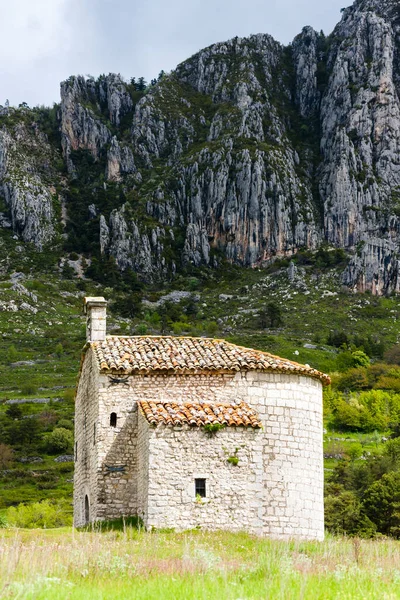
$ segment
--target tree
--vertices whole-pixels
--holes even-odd
[[[48,436],[47,441],[47,447],[50,452],[65,452],[71,450],[73,446],[73,436],[72,432],[64,428],[60,427],[55,429],[54,429],[52,433]]]
[[[147,86],[147,82],[146,82],[144,77],[140,77],[138,80],[138,82],[136,84],[136,90],[139,91],[145,91]]]
[[[369,538],[374,536],[376,531],[376,527],[372,521],[362,512],[362,506],[356,495],[352,492],[338,488],[338,493],[334,495],[327,495],[325,499],[325,525],[329,532],[341,535],[346,534],[352,536],[356,536]]]
[[[275,302],[269,302],[265,308],[260,313],[260,321],[262,328],[268,327],[273,328],[281,326],[283,323],[282,315],[280,306]]]
[[[22,418],[23,412],[20,406],[16,404],[12,404],[7,407],[7,408],[5,412],[6,416],[10,419],[14,420],[18,420]]]
[[[375,522],[379,532],[385,534],[400,538],[400,472],[392,472],[383,475],[382,478],[374,483],[365,491],[363,505],[365,511],[369,518]]]

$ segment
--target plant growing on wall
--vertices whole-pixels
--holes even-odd
[[[232,456],[230,456],[227,458],[227,462],[232,465],[237,466],[239,462],[239,457],[237,456],[239,449],[240,448],[236,447],[234,452]]]
[[[215,435],[216,433],[225,427],[223,424],[217,423],[211,423],[204,425],[204,431],[210,435],[211,436]]]

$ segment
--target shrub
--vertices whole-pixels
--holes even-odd
[[[345,371],[349,369],[364,367],[368,367],[370,363],[369,357],[361,350],[349,351],[351,350],[344,350],[340,352],[337,358],[337,369],[340,371]]]
[[[347,453],[350,458],[351,462],[361,457],[363,453],[363,449],[361,444],[357,442],[358,443],[352,443],[350,447],[348,448]]]
[[[187,325],[178,321],[172,324],[172,330],[175,335],[181,335],[185,327],[187,327]]]
[[[345,372],[335,381],[337,389],[341,391],[354,390],[358,390],[367,389],[370,387],[368,378],[367,373],[367,369],[361,367],[359,368],[352,368]]]
[[[6,444],[2,443],[0,443],[0,469],[6,469],[9,467],[13,460],[13,450],[11,447]]]
[[[73,444],[73,436],[72,432],[64,428],[60,427],[55,429],[47,438],[47,443],[46,445],[49,452],[53,453],[62,452],[66,452],[72,450]]]
[[[327,344],[331,346],[333,346],[339,348],[343,346],[347,346],[349,342],[349,339],[346,333],[342,331],[334,331],[329,333],[327,340]]]
[[[37,394],[38,390],[37,385],[33,382],[28,382],[21,387],[21,394],[29,396],[36,394]]]
[[[400,365],[400,344],[397,344],[387,350],[384,354],[384,358],[387,363],[391,364]]]
[[[391,462],[395,465],[396,463],[400,463],[400,438],[396,438],[394,439],[388,440],[384,447],[384,454],[390,458]]]
[[[61,428],[73,431],[74,427],[74,423],[71,420],[67,419],[63,418],[65,419],[60,419],[57,424],[57,428]]]
[[[210,321],[205,324],[206,333],[212,336],[215,335],[218,330],[218,324],[214,321]]]
[[[21,407],[17,404],[12,404],[7,407],[7,408],[5,412],[6,416],[10,419],[13,420],[17,420],[21,419],[23,415],[23,411]]]
[[[69,404],[73,404],[75,399],[75,388],[68,388],[70,389],[66,389],[63,394],[63,400]]]
[[[60,500],[56,502],[52,502],[48,500],[43,501],[30,504],[21,504],[16,507],[9,507],[6,513],[6,523],[10,526],[26,528],[52,528],[72,525],[72,518],[70,501],[64,500]]]
[[[13,344],[8,348],[7,355],[7,359],[9,363],[16,361],[18,358],[18,352]]]
[[[331,410],[331,414],[330,425],[344,431],[351,430],[370,432],[375,430],[382,431],[388,429],[390,423],[398,421],[400,417],[400,394],[396,394],[382,390],[368,390],[346,397],[339,393],[335,392],[325,395],[326,402]]]

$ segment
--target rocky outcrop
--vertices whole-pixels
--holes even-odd
[[[1,216],[0,227],[12,228],[15,233],[21,236],[22,240],[33,243],[38,250],[42,250],[47,243],[51,241],[55,234],[54,221],[53,198],[56,190],[48,183],[52,170],[50,164],[55,158],[46,136],[34,125],[29,131],[22,122],[9,129],[4,128],[0,130],[0,196],[3,200],[6,212]]]
[[[108,226],[103,216],[100,222],[102,246],[102,251],[110,253],[122,270],[130,268],[139,273],[148,281],[162,277],[167,277],[173,266],[167,264],[164,254],[164,246],[163,242],[166,232],[161,227],[145,228],[140,229],[135,221],[127,218],[125,205],[119,210],[112,210]]]
[[[390,19],[390,3],[358,2],[351,8],[344,11],[343,19],[333,34],[333,46],[330,57],[331,69],[329,84],[321,104],[321,122],[322,132],[321,147],[323,163],[320,169],[320,191],[325,213],[324,228],[326,240],[335,245],[356,253],[344,276],[344,283],[361,290],[368,289],[375,293],[397,290],[398,266],[394,257],[399,251],[399,224],[397,199],[400,182],[400,104],[395,82],[394,63],[398,50],[396,39],[397,24]],[[362,246],[362,252],[356,252],[358,246]]]

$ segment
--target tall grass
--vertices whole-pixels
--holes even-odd
[[[3,531],[0,537],[0,599],[36,600],[165,599],[272,600],[395,599],[400,598],[400,543],[393,540],[371,541],[331,538],[322,543],[304,542],[280,542],[257,538],[245,534],[211,533],[196,531],[181,533],[147,533],[128,528],[123,531],[105,532],[77,532],[71,529],[40,531],[15,530]]]

